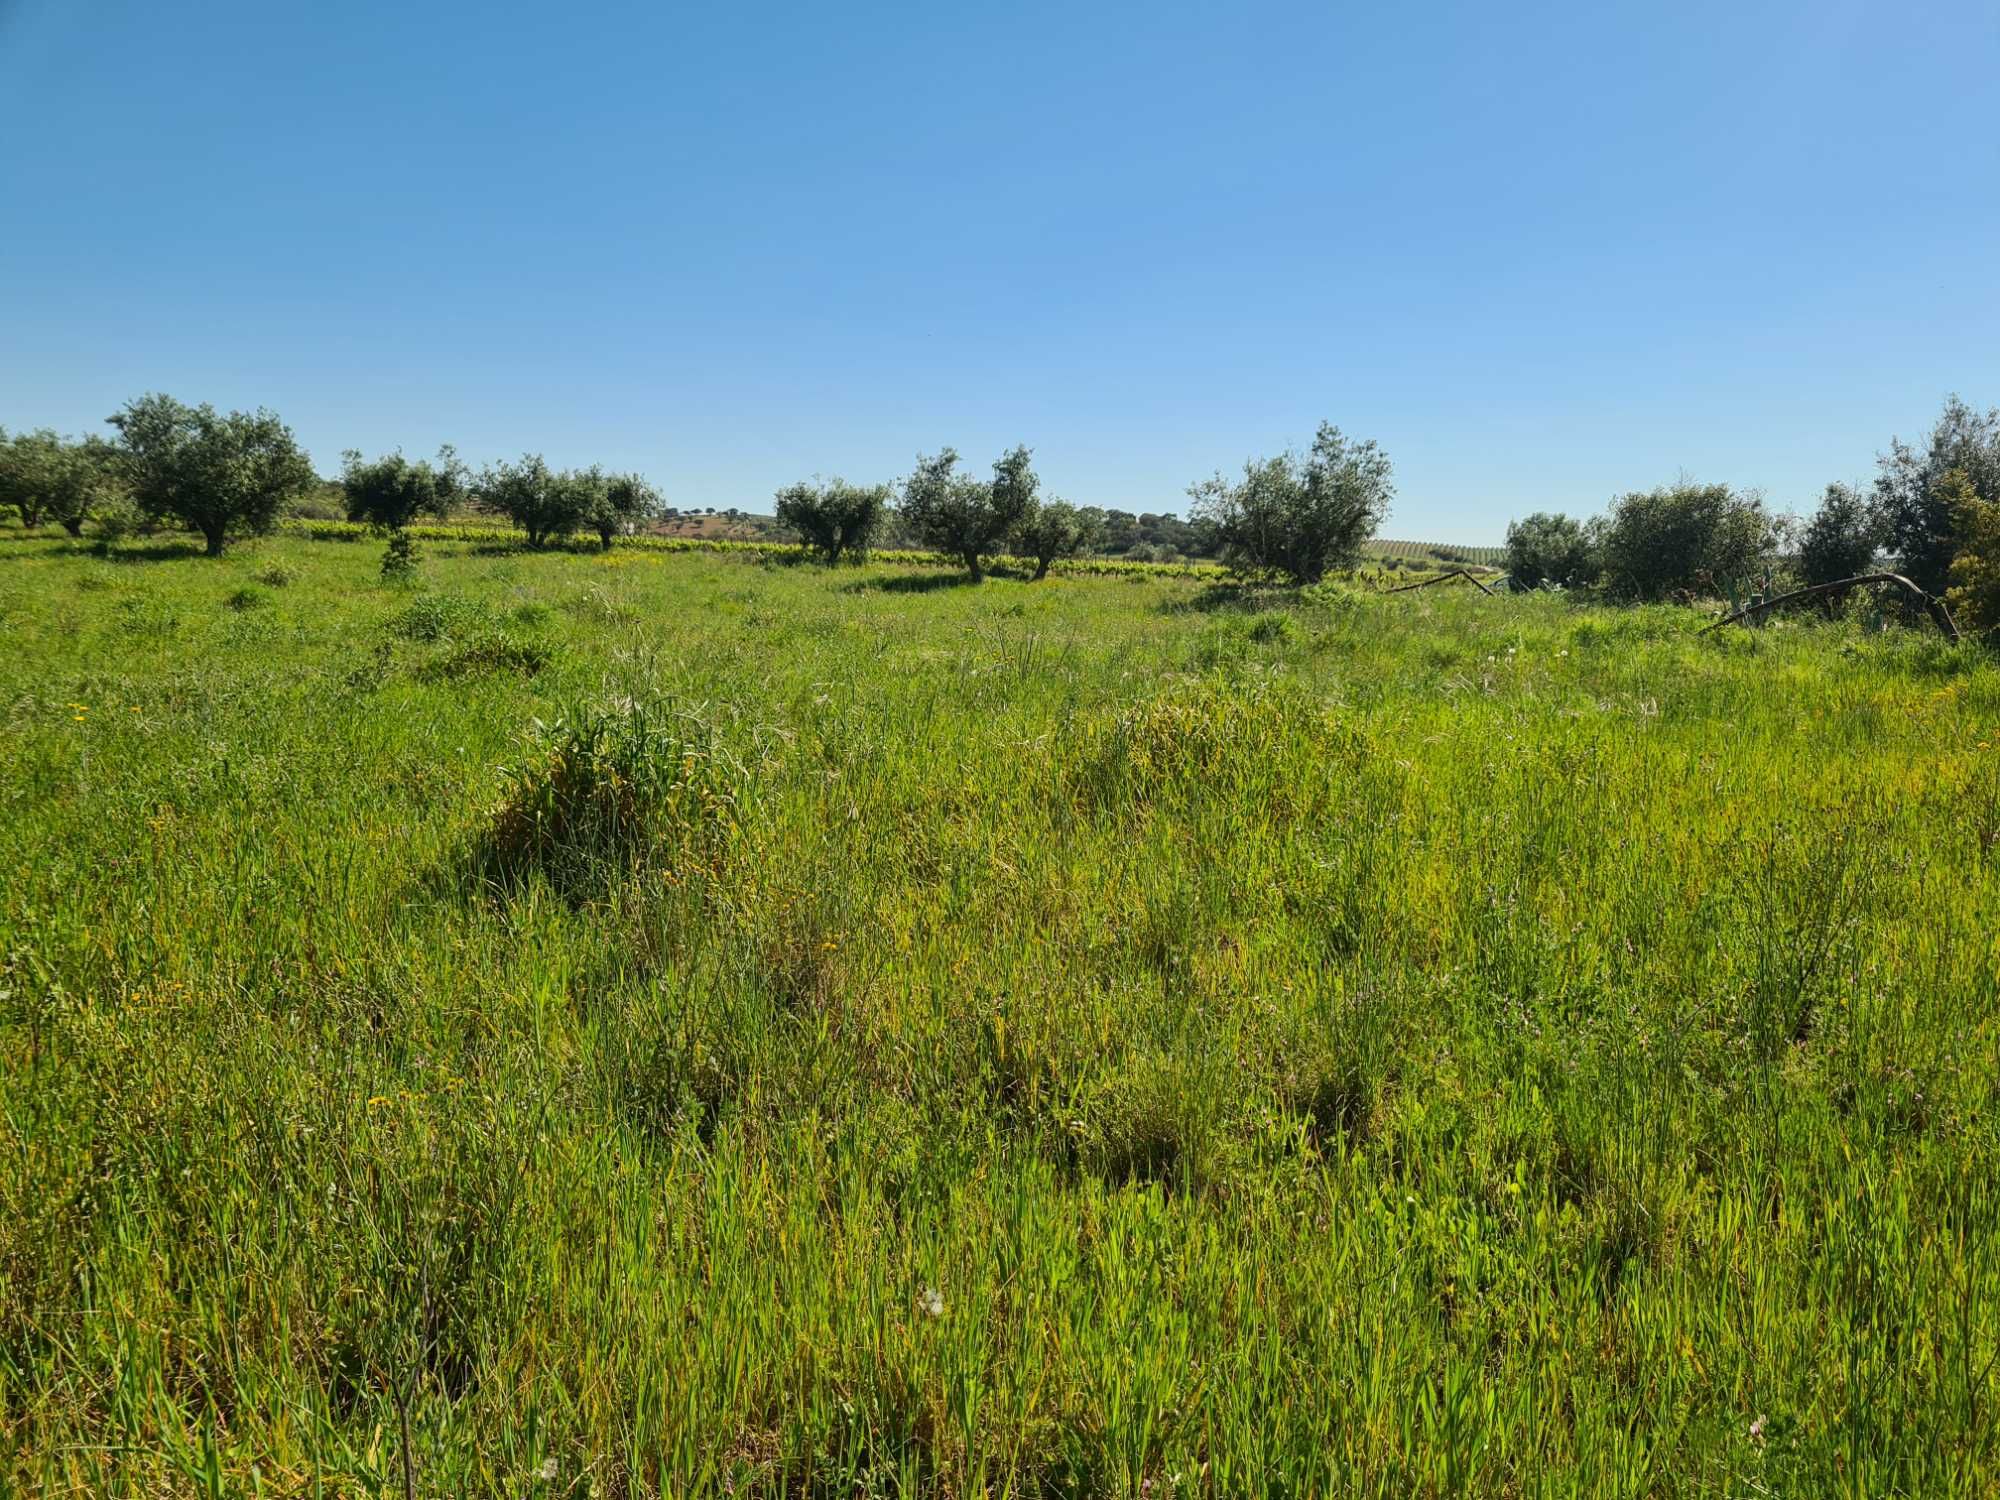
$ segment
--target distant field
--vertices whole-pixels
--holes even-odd
[[[1494,546],[1464,546],[1453,544],[1408,542],[1376,539],[1364,544],[1364,553],[1369,556],[1423,561],[1448,565],[1458,563],[1494,567],[1505,566],[1506,548]]]
[[[478,531],[427,537],[416,583],[384,584],[378,544],[275,538],[210,561],[143,543],[103,560],[57,539],[0,542],[0,1495],[442,1496],[1991,1496],[2000,1466],[2000,666],[1927,637],[1804,619],[1702,637],[1699,614],[1457,590],[1238,590],[1206,572],[1109,563],[1031,584],[891,560],[829,572],[766,548],[685,542],[528,554]]]

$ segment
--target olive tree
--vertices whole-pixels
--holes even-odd
[[[635,473],[604,475],[595,467],[576,476],[585,486],[583,524],[599,536],[602,547],[609,550],[615,536],[630,533],[660,513],[662,498],[659,491],[641,476]]]
[[[348,518],[390,532],[398,532],[423,515],[443,519],[466,488],[466,471],[450,444],[440,448],[437,463],[406,460],[400,451],[366,462],[359,450],[346,450],[342,482]]]
[[[208,556],[220,556],[229,536],[269,532],[287,500],[312,486],[318,479],[290,429],[271,411],[218,413],[210,403],[192,407],[157,392],[137,398],[107,420],[120,431],[125,458],[124,467],[135,504],[151,519],[172,521],[202,535]]]
[[[51,513],[52,497],[63,444],[52,430],[42,429],[14,434],[10,439],[0,432],[0,507],[13,506],[25,528],[37,528]]]
[[[76,442],[62,444],[58,450],[47,498],[49,517],[57,521],[72,538],[81,538],[86,523],[93,518],[107,519],[109,512],[130,507],[122,457],[115,446],[93,433]]]
[[[837,477],[829,481],[801,481],[776,492],[775,515],[779,523],[797,532],[807,546],[830,565],[837,565],[845,555],[864,556],[883,523],[892,493],[888,486],[855,486]]]
[[[549,469],[539,454],[527,454],[518,463],[496,463],[482,471],[472,490],[483,505],[505,516],[525,532],[530,546],[538,548],[569,535],[581,525],[591,498],[590,483],[573,474],[560,474]]]
[[[1373,441],[1351,441],[1332,425],[1322,422],[1309,452],[1246,462],[1242,481],[1233,483],[1220,474],[1190,487],[1195,521],[1211,525],[1228,561],[1255,571],[1281,573],[1298,584],[1318,582],[1330,568],[1351,564],[1387,515],[1393,492],[1391,461]]]
[[[1747,585],[1774,566],[1784,531],[1757,494],[1737,491],[1724,484],[1703,485],[1684,478],[1674,484],[1621,496],[1613,502],[1606,524],[1603,547],[1605,579],[1614,590],[1632,599],[1659,600],[1679,590],[1696,591]]]
[[[1033,582],[1045,578],[1053,561],[1071,557],[1093,544],[1104,528],[1102,512],[1092,508],[1080,508],[1065,500],[1054,498],[1039,504],[1017,525],[1013,540],[1015,553],[1035,560]]]
[[[915,470],[904,482],[898,518],[925,546],[961,559],[975,581],[983,579],[982,556],[999,550],[1034,504],[1039,483],[1030,465],[1030,450],[1019,445],[995,463],[993,480],[987,483],[956,472],[958,454],[948,446],[934,457],[919,456]]]
[[[1849,485],[1834,483],[1826,488],[1819,510],[1806,524],[1800,536],[1798,563],[1801,578],[1808,585],[1837,581],[1870,571],[1881,546],[1883,528],[1880,516],[1867,497]]]
[[[2000,408],[1980,412],[1953,394],[1920,447],[1893,440],[1890,453],[1881,456],[1875,496],[1888,549],[1898,556],[1902,570],[1924,590],[1940,594],[1946,586],[1951,562],[1958,549],[1958,484],[1946,485],[1947,477],[1957,471],[1976,496],[1987,501],[2000,501]]]
[[[1509,523],[1506,535],[1506,565],[1516,588],[1533,589],[1553,584],[1565,587],[1583,587],[1595,582],[1601,569],[1601,523],[1595,520],[1586,522],[1560,513],[1538,512]]]

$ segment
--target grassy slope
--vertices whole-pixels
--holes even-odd
[[[629,1494],[714,1487],[1191,1493],[1989,1493],[1999,1455],[1995,1131],[2000,672],[1927,641],[1787,628],[1694,640],[1689,616],[1448,591],[1218,610],[1196,581],[1149,577],[956,587],[887,566],[836,573],[698,553],[431,557],[426,606],[375,582],[376,548],[283,541],[225,558],[109,563],[26,542],[0,556],[0,1081],[0,1487],[401,1492],[404,1414],[417,1492]],[[742,833],[715,870],[574,907],[547,888],[484,889],[470,854],[532,718],[626,694],[698,714],[741,761]]]

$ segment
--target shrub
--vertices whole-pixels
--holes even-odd
[[[1896,439],[1881,460],[1875,495],[1888,549],[1898,556],[1901,570],[1923,589],[1936,594],[1945,590],[1953,557],[1961,550],[1957,532],[1958,491],[1946,482],[1954,472],[1961,473],[1974,494],[1986,502],[2000,501],[2000,408],[1981,413],[1952,395],[1920,450]]]
[[[799,482],[777,492],[775,510],[777,522],[797,532],[806,546],[820,555],[830,565],[838,564],[844,555],[865,555],[886,517],[891,492],[888,486],[857,487],[837,477],[827,482]]]
[[[546,725],[537,720],[528,753],[520,766],[507,773],[507,791],[490,831],[490,854],[502,878],[519,879],[533,869],[542,871],[559,889],[574,893],[640,873],[674,884],[720,872],[730,845],[740,831],[746,773],[720,745],[710,726],[696,715],[627,702],[606,707],[581,708]]]
[[[983,577],[981,556],[998,550],[1034,505],[1039,482],[1029,465],[1030,451],[1018,445],[994,464],[994,478],[989,484],[954,472],[959,456],[948,446],[935,457],[918,456],[916,471],[905,481],[899,518],[924,545],[960,559],[976,581]]]
[[[318,481],[289,429],[270,411],[218,413],[210,404],[192,408],[166,395],[152,394],[133,400],[108,420],[121,432],[126,452],[125,468],[135,501],[148,517],[174,521],[202,535],[208,556],[220,556],[230,535],[270,531],[287,501]]]
[[[1336,428],[1323,422],[1306,457],[1289,452],[1273,459],[1246,462],[1242,481],[1232,484],[1219,474],[1190,488],[1195,520],[1212,525],[1228,562],[1255,570],[1282,573],[1297,584],[1316,583],[1330,568],[1351,565],[1387,514],[1393,491],[1390,460],[1373,442],[1351,442]]]
[[[299,575],[295,569],[283,563],[274,563],[255,574],[256,581],[272,588],[284,588],[297,581]]]
[[[1880,549],[1882,530],[1880,517],[1864,495],[1846,484],[1828,484],[1820,508],[1801,533],[1798,560],[1800,575],[1808,585],[1835,581],[1870,571]]]
[[[1035,560],[1034,580],[1039,581],[1046,576],[1053,561],[1071,557],[1093,545],[1103,528],[1102,512],[1091,508],[1080,508],[1060,498],[1037,504],[1017,525],[1014,541],[1016,554]]]
[[[240,613],[263,606],[269,602],[269,594],[254,585],[246,585],[235,590],[225,600],[226,606],[233,611]]]
[[[391,534],[380,565],[381,576],[385,582],[404,584],[414,578],[421,560],[421,555],[415,542],[408,532],[399,528]]]
[[[1284,643],[1292,640],[1296,633],[1294,623],[1290,615],[1280,611],[1270,611],[1257,616],[1249,628],[1248,636],[1251,641],[1260,644]]]
[[[1946,601],[1963,630],[1987,632],[2000,626],[2000,501],[1981,498],[1964,471],[1951,471],[1939,485],[1940,495],[1952,505],[1953,529],[1960,550],[1951,564]]]
[[[1584,587],[1596,582],[1601,570],[1602,522],[1583,522],[1566,515],[1538,512],[1509,524],[1506,536],[1506,565],[1516,588],[1533,589],[1552,584],[1564,587]]]
[[[1603,535],[1603,569],[1606,579],[1619,593],[1634,599],[1659,600],[1678,590],[1709,591],[1747,582],[1773,565],[1781,532],[1759,496],[1742,494],[1723,484],[1702,485],[1684,480],[1651,491],[1630,493],[1614,501]]]

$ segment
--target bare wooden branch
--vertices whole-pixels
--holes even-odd
[[[1470,582],[1485,594],[1492,595],[1493,591],[1471,573],[1463,569],[1455,569],[1427,579],[1385,590],[1386,593],[1395,593],[1428,587],[1457,578],[1462,578]]]
[[[1903,575],[1885,572],[1868,574],[1810,586],[1737,609],[1706,628],[1703,634],[1775,609],[1811,599],[1833,597],[1863,585],[1889,584],[1898,587],[1923,605],[1932,620],[1947,639],[1957,644],[1963,637],[1943,600],[1930,595]]]

